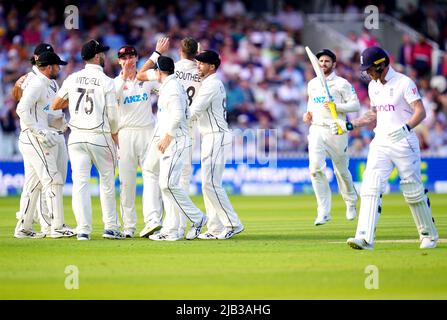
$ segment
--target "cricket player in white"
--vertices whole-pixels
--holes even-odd
[[[194,57],[197,55],[199,46],[196,40],[187,37],[187,38],[182,39],[179,51],[181,59],[175,63],[175,75],[177,79],[182,85],[186,92],[188,99],[188,106],[190,106],[196,97],[201,84],[200,76],[198,74],[197,64]],[[190,183],[192,171],[192,154],[195,144],[195,123],[190,122],[189,131],[191,139],[191,147],[186,150],[189,153],[183,167],[180,181],[182,186],[186,192],[189,192]],[[178,233],[180,238],[184,237],[187,224],[187,220],[185,215],[177,211],[178,223]]]
[[[41,188],[48,204],[50,232],[49,236],[53,238],[70,237],[75,235],[69,228],[64,227],[63,186],[65,182],[63,173],[66,168],[66,157],[65,164],[58,160],[65,151],[65,142],[61,132],[56,129],[62,129],[63,123],[59,121],[55,121],[56,117],[47,113],[59,87],[55,81],[60,71],[59,65],[67,65],[53,52],[44,52],[39,57],[37,64],[36,76],[29,80],[18,105],[17,112],[20,118],[21,132],[19,139],[19,147],[23,155],[25,170],[25,184],[20,203],[20,217],[15,232],[15,238],[43,238],[46,233],[36,233],[31,229],[36,209],[37,198]],[[61,125],[57,128],[51,128],[50,125],[55,126],[57,124]]]
[[[73,185],[73,193],[72,204],[77,222],[77,240],[89,240],[92,229],[92,212],[89,185],[91,167],[93,163],[99,172],[100,178],[100,199],[105,229],[102,237],[109,239],[125,239],[124,235],[119,231],[120,225],[116,209],[115,190],[115,178],[116,152],[114,144],[118,127],[117,102],[114,81],[103,72],[105,53],[110,47],[101,45],[97,40],[91,40],[83,45],[81,53],[82,58],[86,63],[85,68],[67,77],[58,93],[52,108],[56,110],[63,108],[68,99],[70,118],[69,124],[71,131],[68,142],[68,146],[72,169]],[[112,135],[116,135],[114,141]]]
[[[348,134],[335,136],[331,134],[330,127],[332,119],[323,88],[318,78],[313,78],[308,85],[308,104],[307,111],[303,116],[304,122],[311,124],[308,137],[309,161],[309,168],[313,187],[317,201],[317,217],[314,224],[318,226],[324,224],[331,219],[331,192],[325,172],[326,168],[326,154],[331,158],[340,192],[346,204],[346,219],[353,220],[356,216],[356,205],[358,198],[349,169],[349,158],[347,153],[348,141]],[[340,119],[346,119],[346,113],[359,111],[360,107],[358,98],[352,85],[345,79],[336,75],[335,71],[336,63],[336,56],[332,51],[325,49],[316,54],[327,81],[330,93],[333,97],[337,114]]]
[[[225,166],[226,156],[230,153],[232,142],[232,135],[226,120],[226,92],[223,83],[217,77],[216,72],[221,62],[218,54],[210,49],[199,53],[195,58],[198,62],[198,68],[202,83],[197,96],[191,106],[191,121],[198,121],[198,127],[202,139],[201,148],[202,191],[208,219],[207,232],[199,235],[199,239],[228,239],[243,231],[244,227],[236,214],[222,185],[222,177]]]
[[[418,231],[421,243],[420,248],[435,248],[438,239],[438,235],[433,219],[427,192],[422,183],[420,172],[420,152],[418,139],[413,129],[422,122],[426,115],[422,101],[415,83],[406,75],[396,72],[389,64],[390,60],[386,52],[378,47],[372,47],[363,51],[361,55],[361,70],[366,72],[372,79],[369,84],[368,91],[371,103],[371,108],[363,117],[353,120],[351,124],[341,120],[335,120],[331,126],[332,133],[336,134],[338,124],[345,132],[354,128],[376,123],[375,136],[370,145],[366,168],[363,174],[359,219],[355,238],[349,238],[346,243],[354,249],[372,249],[374,245],[376,227],[381,211],[381,199],[391,172],[395,165],[401,179],[401,187],[404,197],[410,208]]]
[[[136,229],[137,217],[135,205],[136,189],[136,178],[138,166],[143,167],[147,157],[154,156],[149,154],[149,145],[154,133],[155,119],[152,112],[151,91],[154,87],[154,82],[140,81],[136,79],[137,50],[131,46],[124,46],[118,50],[119,63],[123,70],[114,80],[117,93],[119,122],[118,141],[122,141],[118,148],[118,163],[120,183],[120,198],[121,210],[124,226],[124,234],[128,237],[133,237]],[[143,171],[143,214],[145,226],[139,236],[146,237],[161,229],[162,225],[163,209],[161,194],[157,178],[152,175],[148,175],[147,171]]]
[[[30,59],[32,66],[33,64],[32,70],[18,79],[12,91],[13,96],[16,101],[20,101],[23,92],[33,78],[37,76],[40,72],[36,64],[36,62],[41,54],[45,52],[54,52],[54,50],[50,44],[45,43],[41,43],[35,47],[33,58]],[[42,232],[49,236],[51,232],[50,222],[51,218],[49,214],[47,204],[45,198],[45,194],[42,194],[42,189],[40,189],[37,202],[37,209],[34,214],[34,221],[39,221]],[[66,181],[68,157],[67,149],[63,135],[60,135],[57,140],[58,142],[58,148],[57,165],[62,176],[62,181]],[[64,115],[61,111],[45,110],[48,114],[49,126],[61,132],[65,132],[67,128]],[[21,201],[28,202],[28,193],[24,192],[21,197]],[[27,190],[31,187],[28,186],[29,180],[25,179],[23,190]],[[58,89],[57,81],[53,80],[52,79],[53,83],[51,87]],[[21,211],[17,211],[17,219],[20,219]],[[70,228],[64,224],[63,228],[68,229]]]
[[[187,120],[189,113],[186,92],[176,78],[174,74],[175,65],[172,59],[165,56],[159,56],[156,63],[156,77],[161,84],[158,103],[158,121],[155,135],[150,147],[150,154],[158,153],[157,157],[147,162],[144,169],[153,174],[159,173],[159,181],[164,203],[172,203],[165,206],[166,213],[162,228],[159,233],[150,235],[148,239],[159,241],[174,241],[179,239],[178,228],[172,221],[176,214],[173,209],[179,210],[191,221],[192,225],[186,236],[186,240],[192,240],[196,238],[207,221],[207,217],[193,204],[187,193],[180,185],[180,177],[183,167],[188,155],[187,148],[191,148],[191,140],[189,136]]]

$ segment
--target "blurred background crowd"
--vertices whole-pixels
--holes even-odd
[[[307,138],[308,126],[301,121],[307,106],[307,82],[315,76],[305,53],[301,35],[306,14],[311,13],[309,7],[301,1],[243,0],[226,0],[132,1],[126,0],[98,1],[0,1],[0,120],[1,126],[0,159],[21,158],[16,146],[19,127],[15,110],[17,102],[11,98],[11,88],[19,77],[31,69],[29,60],[36,45],[41,42],[51,43],[58,54],[70,64],[62,68],[59,81],[84,66],[79,52],[83,43],[94,37],[111,47],[104,71],[112,78],[119,74],[116,52],[124,43],[133,45],[138,49],[141,65],[154,50],[158,38],[165,35],[171,37],[171,50],[168,55],[177,60],[179,56],[177,51],[180,39],[187,36],[200,40],[201,49],[215,49],[221,54],[222,63],[219,74],[227,89],[228,121],[233,129],[273,129],[265,131],[269,138],[266,148],[274,147],[282,155],[305,155],[307,150]],[[364,7],[370,3],[377,5],[381,11],[393,16],[424,35],[416,42],[404,35],[400,52],[391,58],[396,69],[407,74],[417,82],[427,113],[427,119],[417,128],[423,154],[433,156],[447,156],[447,54],[442,54],[436,70],[432,69],[431,46],[425,41],[430,38],[445,51],[447,40],[447,10],[436,1],[420,1],[416,6],[412,0],[405,10],[397,9],[394,1],[320,1],[313,2],[322,4],[327,12],[342,13],[363,13]],[[362,106],[360,113],[348,115],[351,119],[357,117],[369,108],[367,85],[359,70],[359,53],[367,47],[380,44],[368,29],[351,31],[349,37],[358,45],[349,58],[337,62],[337,74],[349,80],[354,86]],[[350,133],[350,153],[355,156],[367,156],[369,142],[373,136],[372,128],[364,128]],[[75,4],[79,10],[79,29],[68,30],[65,26],[64,7]],[[315,52],[323,48],[312,48]]]

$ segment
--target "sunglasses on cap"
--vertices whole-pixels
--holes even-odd
[[[118,58],[122,58],[126,56],[137,56],[137,52],[135,48],[130,46],[125,46],[121,48],[120,48],[118,52]]]

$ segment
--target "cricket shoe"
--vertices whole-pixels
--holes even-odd
[[[140,237],[145,238],[146,238],[150,235],[154,234],[157,230],[158,232],[162,227],[162,225],[158,224],[146,224],[144,228],[140,233]]]
[[[116,230],[109,229],[105,229],[103,234],[102,237],[107,239],[116,240],[120,240],[125,239],[125,235],[121,232]]]
[[[36,232],[32,230],[28,230],[22,229],[15,232],[14,237],[17,238],[21,239],[24,238],[36,239],[40,239],[45,237],[45,234],[40,232]]]
[[[124,232],[123,232],[125,236],[125,238],[133,238],[134,236],[134,231],[130,230],[124,230]]]
[[[204,215],[203,216],[199,224],[199,225],[196,226],[195,224],[191,225],[191,226],[185,238],[187,239],[185,240],[192,240],[198,237],[198,236],[201,232],[202,229],[206,224],[208,220],[208,216]]]
[[[59,238],[66,237],[66,238],[75,236],[76,234],[76,232],[71,229],[71,228],[64,224],[63,225],[61,229],[57,229],[51,230],[49,237],[54,238]]]
[[[197,238],[207,240],[215,239],[214,240],[218,239],[218,236],[213,234],[209,232],[205,232],[207,233],[203,233],[199,234]]]
[[[348,206],[346,210],[346,216],[347,220],[353,220],[355,219],[357,215],[357,211],[355,206]]]
[[[327,224],[325,223],[331,220],[331,217],[329,213],[328,215],[327,215],[320,217],[322,216],[317,216],[316,220],[314,221],[314,225],[317,226]]]
[[[373,245],[367,243],[364,239],[352,238],[348,238],[347,243],[351,248],[359,250],[371,250],[373,249]]]
[[[153,234],[148,237],[150,240],[159,241],[176,241],[180,239],[180,238],[176,236],[163,233],[160,232],[160,233]]]
[[[423,249],[428,249],[435,248],[437,244],[437,239],[433,239],[430,237],[423,237],[421,241],[420,248]]]
[[[78,233],[80,234],[77,234],[77,240],[81,241],[85,241],[90,240],[90,238],[89,234],[82,233]]]
[[[244,231],[244,227],[245,226],[241,225],[237,227],[236,227],[231,230],[225,230],[218,235],[217,234],[217,239],[223,240],[228,239]]]

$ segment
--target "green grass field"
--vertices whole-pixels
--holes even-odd
[[[447,245],[445,240],[447,233],[447,197],[443,195],[431,195],[433,210],[441,240],[435,250],[421,250],[417,241],[417,232],[410,213],[401,195],[385,195],[383,211],[378,227],[376,248],[372,251],[355,251],[345,244],[346,238],[354,235],[357,221],[349,222],[344,219],[344,206],[339,195],[334,195],[332,221],[325,226],[314,227],[315,198],[310,194],[290,197],[231,197],[232,202],[246,227],[243,233],[227,241],[205,240],[166,242],[155,242],[145,239],[107,240],[101,239],[102,229],[99,199],[94,197],[94,232],[92,241],[82,242],[72,239],[14,239],[15,213],[18,207],[19,198],[0,198],[0,299],[379,299],[447,299]],[[79,290],[67,290],[64,285],[67,276],[64,272],[67,265],[75,265],[79,271]],[[370,275],[364,272],[368,264],[378,267],[378,289],[365,289],[365,279]],[[65,198],[65,214],[67,223],[75,227],[70,198]],[[202,199],[195,196],[194,201],[203,209]],[[142,228],[142,218],[139,212],[139,228]]]

